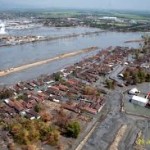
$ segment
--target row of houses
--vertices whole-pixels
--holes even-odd
[[[117,47],[112,50],[112,47],[107,50],[103,50],[96,55],[86,59],[80,62],[75,64],[75,65],[68,68],[66,68],[65,73],[71,73],[72,70],[74,76],[78,79],[83,80],[91,84],[92,83],[97,82],[97,81],[102,74],[104,76],[109,74],[116,66],[120,64],[124,64],[125,61],[130,52],[130,49],[126,47],[125,48],[119,47]]]

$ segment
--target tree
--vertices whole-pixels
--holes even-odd
[[[58,72],[56,73],[54,73],[53,76],[55,80],[56,81],[60,81],[62,78],[60,73]]]
[[[140,80],[137,74],[133,74],[132,81],[133,79],[133,84],[135,84],[140,83]],[[131,81],[130,83],[132,83]]]
[[[146,76],[145,72],[140,69],[139,69],[137,73],[137,74],[139,78],[141,83],[144,82],[145,82],[145,78]]]
[[[76,121],[70,121],[72,122],[68,123],[66,131],[68,136],[70,137],[77,138],[80,132],[80,124]]]
[[[5,99],[10,97],[13,96],[14,93],[13,92],[11,89],[3,88],[4,89],[0,90],[0,99]]]
[[[116,88],[115,87],[115,81],[111,80],[106,80],[106,84],[107,88],[112,89]]]
[[[62,133],[66,132],[66,128],[68,124],[68,123],[70,120],[70,119],[64,111],[63,109],[60,109],[55,116],[56,121],[56,125],[60,128],[61,132],[64,132]]]
[[[130,72],[126,70],[123,75],[125,80],[127,80],[130,76]]]
[[[146,79],[146,82],[150,82],[150,74],[147,74],[146,77],[145,81]]]
[[[42,109],[42,108],[41,104],[36,104],[34,108],[35,112],[39,113]]]

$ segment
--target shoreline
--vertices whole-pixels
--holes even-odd
[[[84,53],[87,53],[93,51],[98,50],[98,47],[88,47],[90,48],[81,49],[81,50],[68,53],[60,54],[52,58],[47,59],[35,62],[28,64],[27,64],[20,66],[12,68],[10,68],[6,70],[0,71],[0,77],[2,77],[10,74],[16,72],[24,70],[30,68],[41,65],[49,63],[53,61],[59,60],[64,58],[71,57]]]

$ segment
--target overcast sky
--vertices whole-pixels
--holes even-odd
[[[150,10],[150,0],[0,0],[0,7],[1,9],[6,7],[7,8],[19,8],[17,7],[24,8],[32,8],[30,7],[39,8],[84,8],[109,9],[122,9],[139,10]]]

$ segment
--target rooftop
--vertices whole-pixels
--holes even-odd
[[[137,100],[135,101],[141,102],[147,104],[149,100],[145,98],[139,96],[135,96],[135,94],[132,98],[132,100]]]

